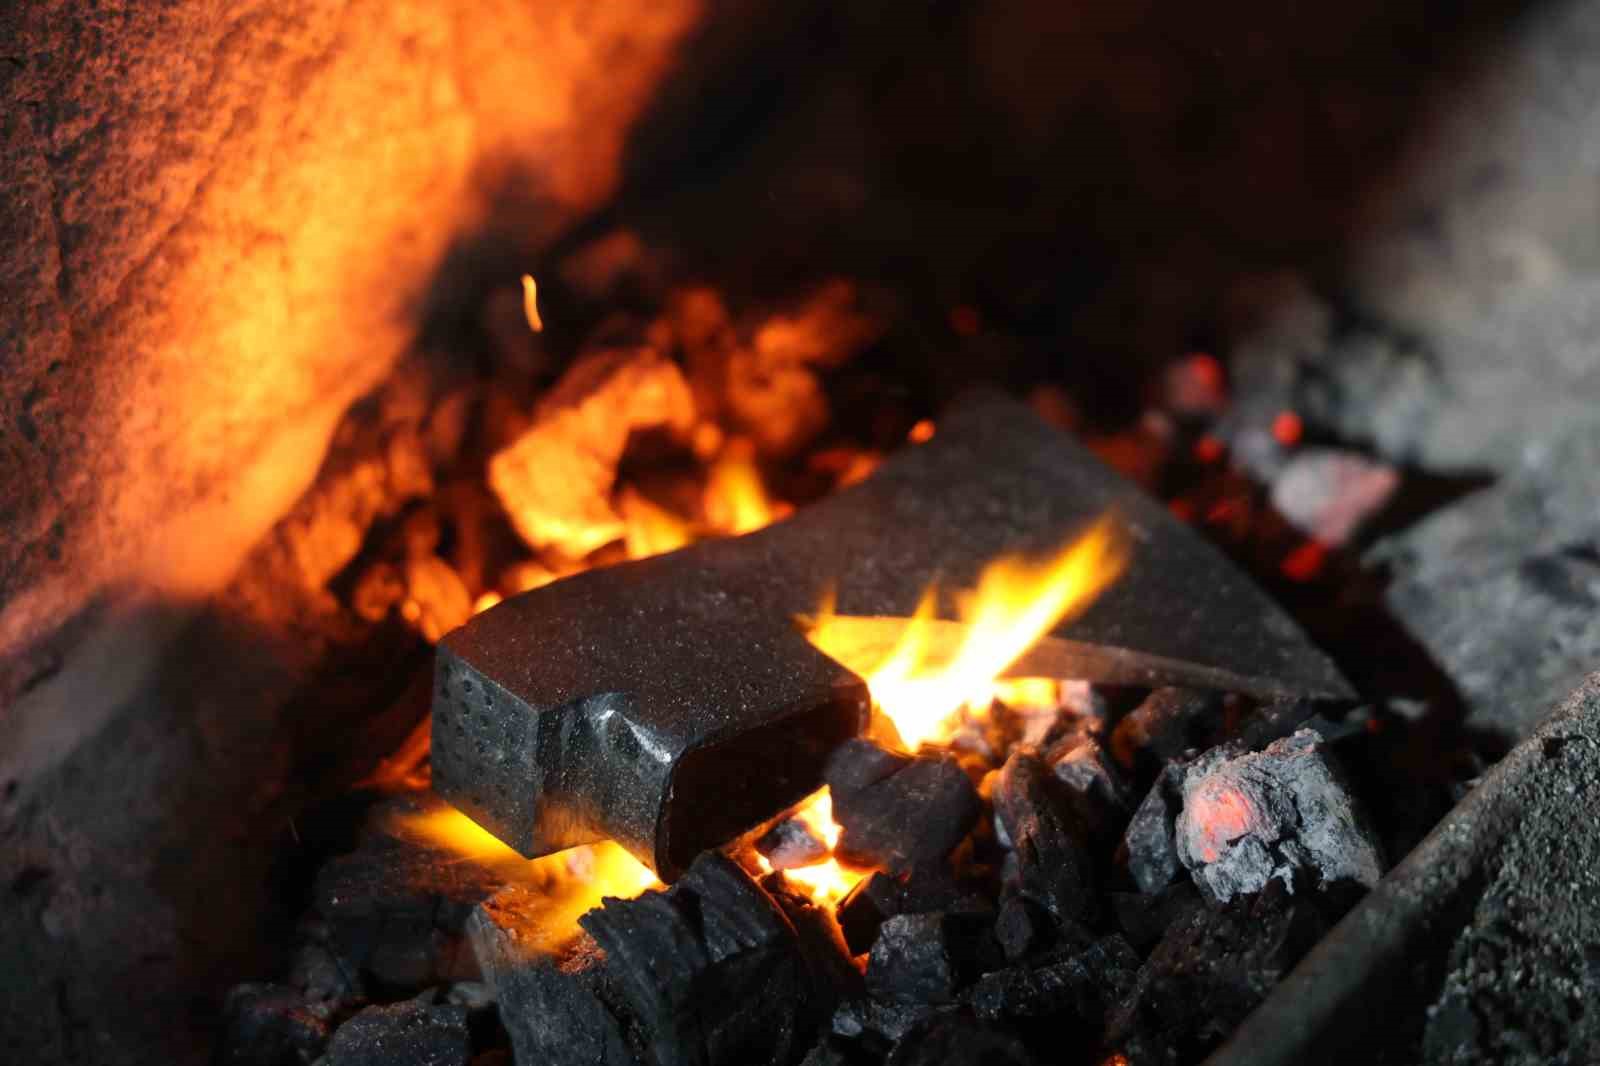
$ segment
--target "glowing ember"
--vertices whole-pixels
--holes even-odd
[[[541,332],[543,328],[542,320],[537,305],[537,284],[531,275],[525,274],[521,278],[523,290],[523,311],[530,329],[536,333]]]
[[[953,654],[932,656],[936,590],[929,589],[887,656],[855,645],[847,626],[838,624],[830,605],[819,612],[807,635],[814,645],[866,678],[872,696],[910,746],[950,739],[962,705],[987,706],[993,696],[996,678],[1051,629],[1086,608],[1120,574],[1127,560],[1126,538],[1119,524],[1107,515],[1044,563],[1006,557],[989,565],[979,577],[977,588],[963,604],[963,635]]]
[[[708,520],[717,529],[733,534],[747,533],[764,527],[781,515],[768,496],[754,461],[754,447],[747,439],[735,438],[728,441],[721,455],[712,466],[705,492],[705,506]]]
[[[651,501],[630,486],[623,489],[617,504],[625,525],[624,541],[629,559],[639,559],[675,550],[691,542],[693,536],[687,522]]]
[[[421,813],[396,816],[393,828],[398,835],[437,848],[493,871],[507,881],[539,889],[542,908],[535,924],[543,933],[540,943],[529,946],[548,951],[555,951],[578,933],[577,917],[600,904],[603,897],[631,898],[648,889],[661,886],[653,873],[619,845],[608,842],[583,846],[533,860],[524,858],[453,807],[441,806]]]
[[[833,907],[869,872],[842,867],[831,855],[842,831],[833,818],[830,790],[825,786],[801,804],[792,816],[804,822],[817,838],[823,841],[830,853],[829,857],[811,865],[786,869],[783,874],[788,881],[803,888],[814,902]],[[772,869],[766,858],[757,856],[763,873],[770,873]]]
[[[1249,797],[1237,789],[1208,785],[1196,791],[1189,801],[1187,812],[1199,829],[1198,840],[1201,858],[1208,863],[1217,861],[1222,847],[1243,836],[1262,821]]]

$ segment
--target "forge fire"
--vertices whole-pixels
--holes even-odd
[[[1600,145],[1600,5],[1591,0],[1202,5],[956,0],[915,8],[833,0],[460,0],[16,1],[0,9],[0,968],[0,1063],[253,1066],[1292,1066],[1352,1062],[1517,1066],[1600,1063]]]

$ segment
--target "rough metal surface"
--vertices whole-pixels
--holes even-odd
[[[1600,1041],[1600,1015],[1572,1011],[1574,992],[1587,1009],[1597,990],[1589,950],[1595,943],[1600,870],[1600,675],[1592,675],[1559,710],[1487,775],[1450,815],[1311,951],[1211,1060],[1207,1066],[1265,1066],[1352,1061],[1412,1063],[1425,1021],[1431,1025],[1429,1052],[1432,1062],[1590,1062]]]
[[[813,611],[836,588],[840,613],[909,617],[926,588],[937,582],[947,591],[973,586],[982,567],[1002,554],[1052,551],[1113,507],[1124,517],[1133,543],[1133,563],[1119,582],[1057,636],[1101,647],[1119,669],[1142,654],[1184,676],[1164,676],[1160,664],[1146,671],[1150,683],[1204,677],[1245,691],[1340,696],[1349,689],[1327,658],[1308,644],[1290,619],[1214,550],[1093,457],[1016,402],[984,393],[948,416],[933,441],[900,453],[864,482],[758,533],[584,574],[517,596],[484,613],[441,642],[437,668],[433,746],[437,788],[517,849],[532,856],[609,835],[669,877],[693,853],[669,854],[674,804],[707,808],[701,797],[672,795],[682,758],[696,749],[711,750],[798,713],[834,708],[811,725],[813,742],[832,748],[849,716],[864,712],[866,692],[857,679],[812,648],[796,629],[793,617]],[[740,811],[736,791],[792,756],[795,783],[817,784],[806,753],[769,745],[751,747],[714,777],[718,809],[754,824],[783,804]],[[787,739],[798,745],[807,730],[793,729]],[[940,609],[953,618],[953,596]]]

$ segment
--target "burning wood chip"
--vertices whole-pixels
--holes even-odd
[[[820,861],[830,853],[827,844],[816,836],[807,822],[799,818],[789,818],[775,825],[757,840],[755,846],[757,851],[766,858],[774,870],[783,870],[810,865]]]
[[[518,533],[535,549],[551,548],[576,558],[624,535],[624,524],[611,505],[611,489],[630,434],[633,430],[665,427],[686,435],[694,424],[694,403],[679,367],[649,348],[597,351],[578,360],[541,402],[527,431],[489,461],[489,480]]]
[[[326,1056],[321,1060],[326,1066],[466,1066],[472,1054],[466,1007],[456,1005],[430,1005],[416,1000],[389,1005],[367,1007],[341,1026],[329,1043]]]
[[[993,805],[1016,854],[1022,894],[1043,906],[1057,920],[1085,921],[1092,919],[1097,909],[1094,864],[1088,848],[1088,830],[1058,781],[1053,778],[1043,760],[1029,751],[1017,751],[1007,760],[994,787]]]
[[[843,831],[834,852],[851,863],[902,873],[937,862],[951,853],[970,832],[982,809],[975,787],[955,759],[947,755],[907,755],[886,750],[871,741],[857,737],[840,746],[830,758],[823,774],[833,796],[833,816]]]
[[[295,971],[309,994],[338,1001],[358,997],[371,986],[414,991],[440,981],[475,979],[479,971],[465,937],[465,922],[475,907],[506,883],[501,873],[391,831],[401,818],[441,807],[400,798],[377,810],[357,849],[326,862],[312,887],[312,910],[317,919],[302,930],[308,941],[300,949]]]
[[[1258,893],[1276,878],[1292,891],[1297,871],[1308,871],[1323,888],[1350,880],[1372,888],[1382,874],[1381,851],[1354,796],[1347,790],[1316,731],[1301,730],[1258,753],[1234,754],[1223,748],[1213,749],[1184,770],[1181,788],[1183,807],[1175,826],[1178,856],[1203,892],[1212,900],[1226,902],[1237,895]]]
[[[493,984],[520,1062],[578,1061],[621,1065],[638,1061],[737,1066],[756,1061],[790,1062],[809,1041],[821,1015],[794,928],[774,900],[731,861],[716,853],[704,853],[671,890],[647,892],[634,900],[611,899],[579,920],[588,937],[556,958],[527,948],[536,931],[522,929],[524,908],[502,894],[484,905],[472,918],[472,941]]]
[[[500,1016],[519,1060],[530,1062],[575,1061],[619,1066],[633,1061],[619,1019],[606,1004],[610,979],[604,968],[606,958],[589,935],[580,936],[552,956],[529,945],[542,940],[542,930],[528,928],[528,915],[540,915],[543,909],[538,890],[514,884],[484,903],[469,925],[475,950],[500,1004]]]

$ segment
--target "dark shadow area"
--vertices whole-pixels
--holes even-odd
[[[719,3],[631,139],[624,187],[608,210],[569,237],[569,247],[616,225],[629,226],[682,256],[688,274],[707,277],[734,301],[789,290],[801,280],[836,275],[884,282],[903,294],[911,319],[941,327],[953,308],[969,307],[1013,345],[967,353],[958,385],[976,379],[1022,388],[1046,379],[1066,386],[1097,419],[1111,424],[1134,413],[1148,371],[1192,346],[1222,347],[1233,329],[1235,289],[1262,275],[1287,270],[1331,282],[1404,167],[1409,144],[1449,82],[1468,76],[1478,50],[1527,6],[1502,0],[1337,4],[1258,2],[1222,7],[1083,3],[1006,5],[969,0],[906,10],[887,4],[810,3],[759,14],[750,4]]]

